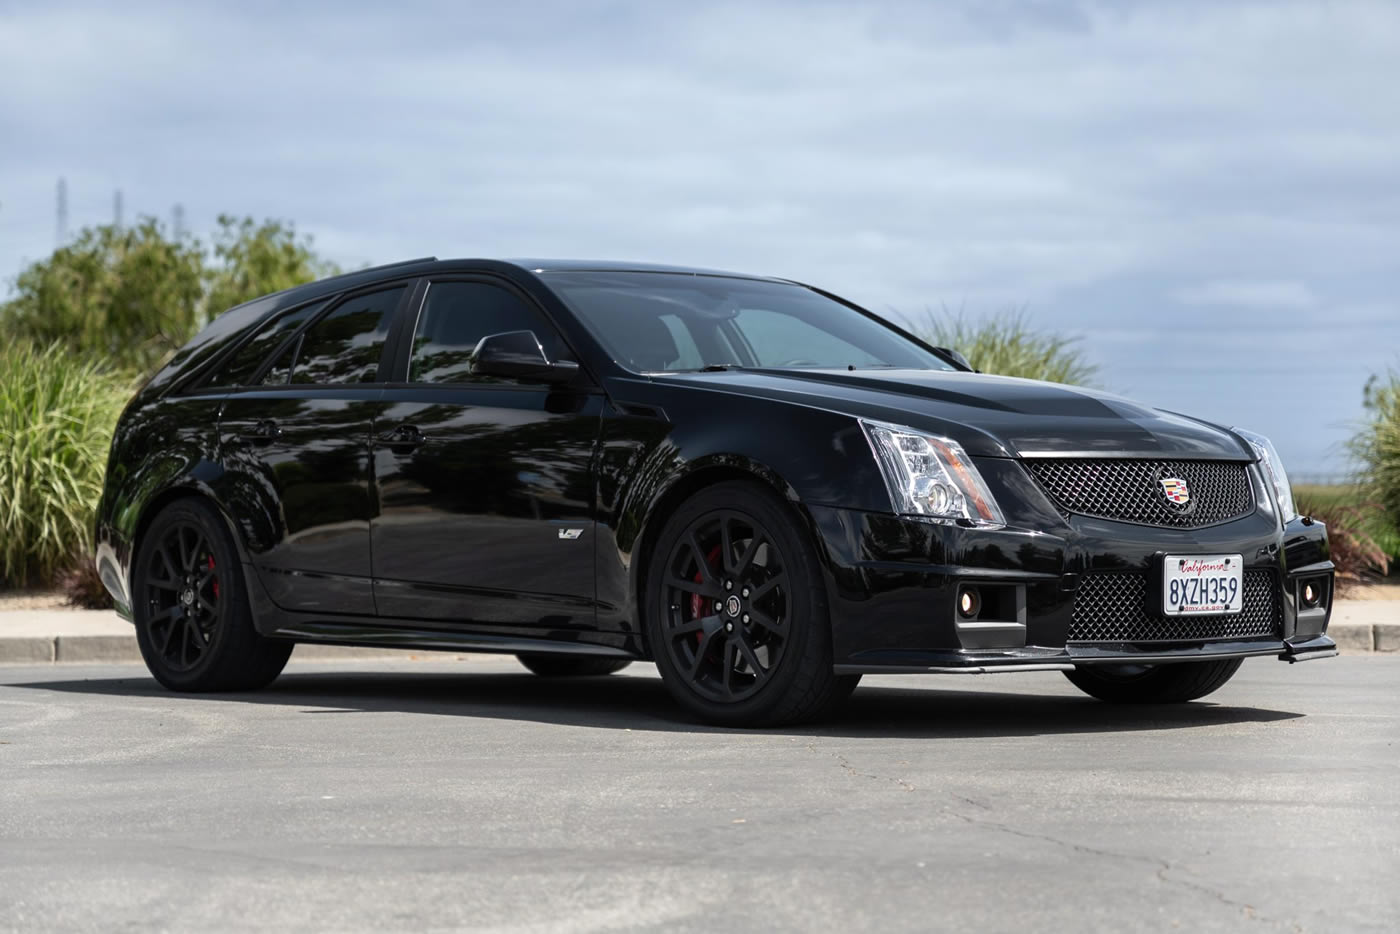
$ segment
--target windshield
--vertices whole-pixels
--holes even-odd
[[[717,276],[642,272],[570,272],[545,273],[543,277],[621,365],[638,372],[701,370],[711,366],[841,368],[892,367],[947,370],[956,368],[874,318],[807,288],[785,283]]]

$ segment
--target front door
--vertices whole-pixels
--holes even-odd
[[[457,279],[430,282],[416,319],[404,321],[403,353],[410,355],[401,381],[385,389],[385,410],[376,422],[373,452],[378,511],[371,524],[376,602],[381,616],[443,623],[567,630],[594,627],[594,546],[592,458],[599,431],[603,396],[589,390],[560,390],[543,384],[470,374],[467,359],[483,335],[532,329],[551,359],[575,359],[541,311],[526,297],[494,281]]]
[[[370,545],[372,431],[384,387],[376,380],[383,346],[397,305],[407,294],[403,286],[350,296],[282,346],[255,385],[228,395],[219,424],[225,488],[233,512],[245,526],[255,572],[277,606],[291,611],[374,615]]]

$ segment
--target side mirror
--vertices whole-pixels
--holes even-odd
[[[571,361],[549,361],[534,333],[528,329],[483,336],[470,357],[471,372],[475,375],[488,375],[550,383],[565,383],[573,381],[579,373],[579,365]]]
[[[953,348],[941,347],[934,347],[935,350],[971,371],[976,372],[981,372],[974,369],[966,357],[959,351]]]

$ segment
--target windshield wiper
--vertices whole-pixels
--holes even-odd
[[[700,368],[695,372],[718,372],[732,370],[743,369],[743,365],[730,363],[728,364],[709,364]]]

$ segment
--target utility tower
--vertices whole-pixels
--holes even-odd
[[[176,203],[172,209],[172,235],[174,240],[178,242],[183,238],[184,234],[185,224],[184,209],[182,204]]]
[[[119,230],[123,227],[123,197],[121,189],[117,189],[114,194],[114,204],[113,208],[114,212],[114,218],[113,222],[115,227]]]
[[[56,202],[56,247],[61,248],[66,242],[67,236],[68,209],[66,180],[62,176],[57,181]]]

